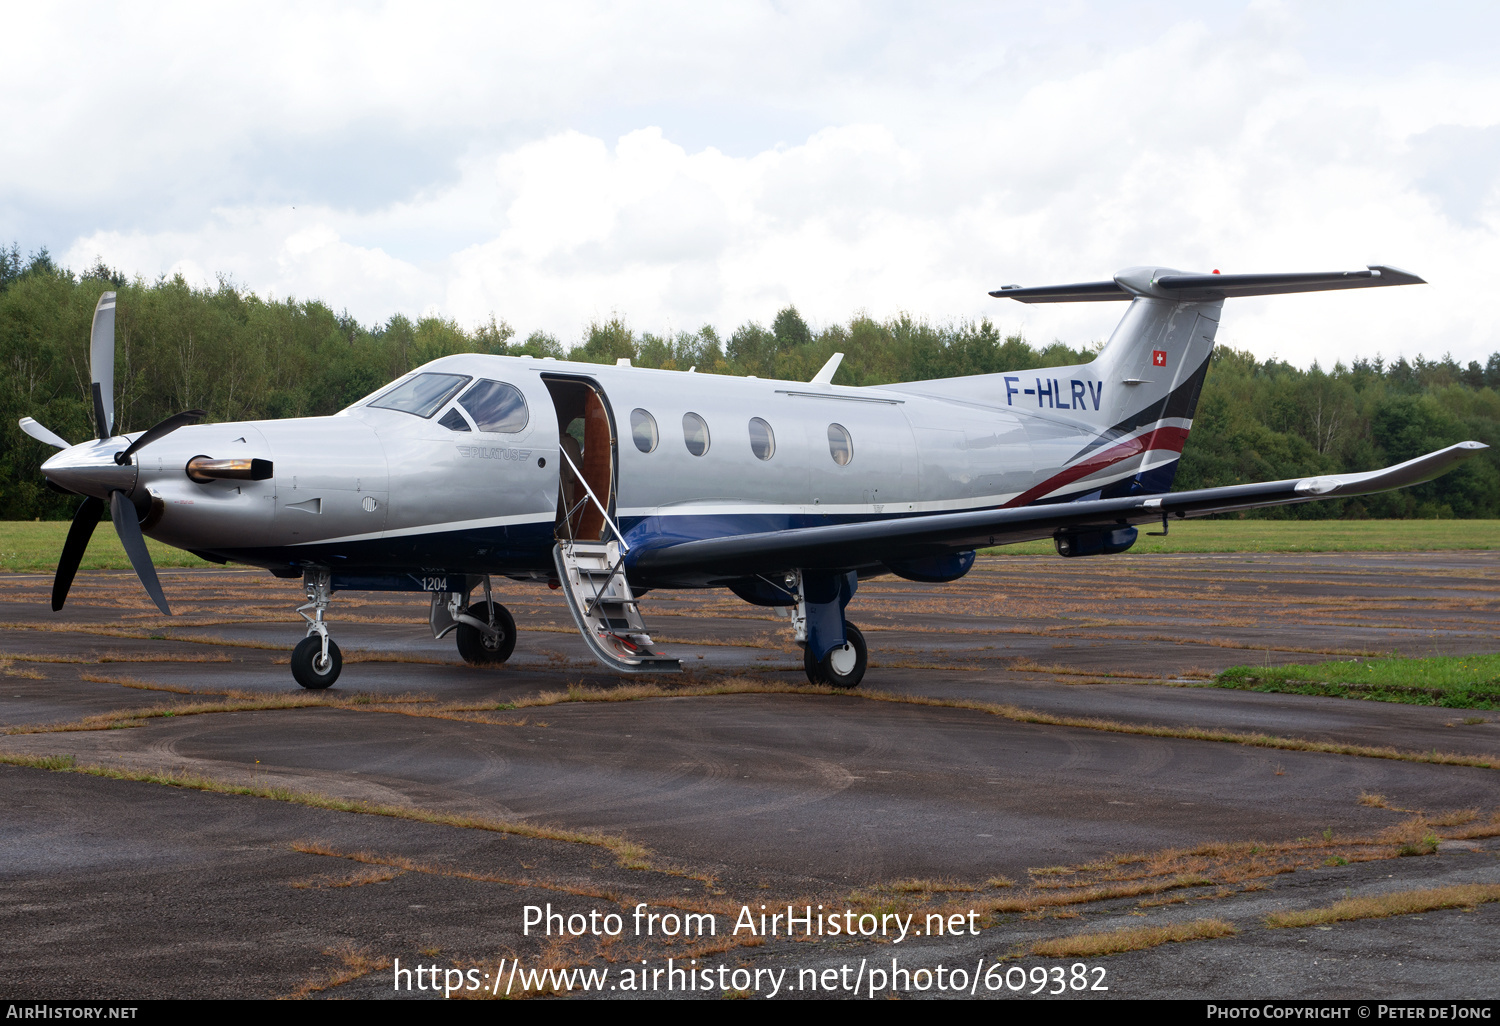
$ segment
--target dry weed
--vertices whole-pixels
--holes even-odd
[[[342,967],[334,969],[324,976],[314,977],[304,982],[287,996],[294,999],[299,999],[352,981],[373,972],[389,968],[392,964],[389,958],[371,953],[368,949],[356,946],[350,940],[324,950],[325,955],[337,958],[343,963]]]
[[[1473,908],[1482,903],[1500,901],[1500,884],[1463,884],[1434,888],[1396,892],[1376,896],[1347,899],[1326,907],[1270,914],[1265,921],[1268,928],[1300,927],[1456,908]]]
[[[1168,943],[1221,938],[1234,935],[1238,932],[1232,925],[1220,919],[1212,918],[1183,923],[1158,926],[1127,928],[1109,932],[1077,935],[1038,942],[1032,945],[1030,954],[1052,958],[1097,956],[1151,948]]]

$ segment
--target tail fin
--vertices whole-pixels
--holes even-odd
[[[1006,286],[989,294],[1028,303],[1132,301],[1104,349],[1089,367],[1110,396],[1095,409],[1099,426],[1129,431],[1159,420],[1191,422],[1211,354],[1224,298],[1425,283],[1423,279],[1393,267],[1372,265],[1362,271],[1223,275],[1186,273],[1164,268],[1135,267],[1121,271],[1110,281],[1030,288]]]
[[[1111,281],[1031,288],[1008,286],[989,294],[1028,303],[1130,301],[1130,305],[1100,355],[1086,368],[1103,394],[1093,409],[1083,411],[1101,433],[1069,463],[1135,435],[1150,434],[1140,444],[1143,470],[1125,485],[1131,491],[1157,492],[1169,489],[1179,454],[1188,434],[1211,356],[1224,298],[1424,283],[1419,277],[1392,267],[1371,265],[1363,271],[1346,272],[1220,275],[1186,273],[1164,268],[1136,267],[1119,272]]]

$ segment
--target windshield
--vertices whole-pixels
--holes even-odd
[[[424,373],[416,376],[390,390],[368,404],[370,407],[395,410],[428,419],[435,413],[461,388],[472,379],[468,376],[452,374]]]

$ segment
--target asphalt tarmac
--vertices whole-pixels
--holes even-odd
[[[1228,665],[1495,651],[1500,553],[1460,553],[984,558],[966,579],[947,586],[865,581],[847,614],[866,631],[873,666],[855,695],[808,690],[785,623],[724,593],[651,593],[642,608],[657,640],[689,669],[680,677],[622,681],[592,664],[557,595],[536,584],[498,589],[522,629],[514,658],[502,668],[470,668],[427,630],[424,595],[339,594],[329,619],[347,661],[337,687],[313,696],[292,682],[286,658],[299,637],[299,586],[256,571],[163,571],[177,617],[160,618],[129,574],[81,574],[63,614],[48,609],[49,578],[11,574],[0,597],[0,758],[0,992],[11,998],[434,997],[394,969],[434,965],[458,996],[527,991],[525,972],[585,967],[607,973],[599,997],[639,997],[626,973],[682,965],[718,972],[686,995],[849,996],[883,996],[872,970],[948,967],[948,987],[894,980],[901,997],[1028,997],[1013,970],[1065,968],[1067,998],[1135,997],[1453,999],[1500,997],[1500,902],[1296,928],[1268,928],[1267,915],[1395,891],[1500,882],[1500,802],[1495,768],[1447,763],[1500,758],[1500,713],[1218,689],[1205,680]],[[793,905],[874,917],[912,916],[906,935],[791,937],[732,930],[740,916]],[[1030,949],[1055,938],[1153,926],[1187,929],[1212,919],[1235,933],[1106,955],[1042,956]],[[526,905],[622,917],[620,935],[547,936],[523,929]],[[638,934],[632,916],[639,902],[655,913],[716,915],[713,938]],[[930,931],[936,912],[963,920],[958,933]]]

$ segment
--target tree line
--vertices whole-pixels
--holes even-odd
[[[766,325],[746,322],[725,337],[711,325],[667,336],[637,331],[620,315],[590,325],[572,346],[540,330],[523,337],[501,319],[467,330],[449,318],[396,316],[369,327],[319,301],[266,300],[224,278],[213,287],[195,287],[179,277],[132,281],[101,263],[78,275],[56,264],[44,249],[25,258],[13,244],[0,259],[0,519],[67,519],[77,501],[44,489],[37,467],[53,450],[22,434],[17,419],[30,415],[73,442],[93,437],[88,353],[91,318],[100,292],[117,291],[116,414],[121,432],[141,430],[182,409],[204,408],[215,421],[321,415],[335,412],[426,361],[461,352],[559,357],[607,364],[625,356],[638,366],[808,381],[836,350],[847,354],[834,379],[839,384],[866,385],[1087,363],[1097,347],[1037,346],[1018,335],[1004,335],[988,320],[937,325],[903,316],[879,321],[862,315],[815,330],[789,305]],[[1378,468],[1469,438],[1493,448],[1440,480],[1417,488],[1358,499],[1315,503],[1249,514],[1280,517],[1500,517],[1500,353],[1462,367],[1450,358],[1384,361],[1377,357],[1310,371],[1217,346],[1174,488],[1181,489]]]

